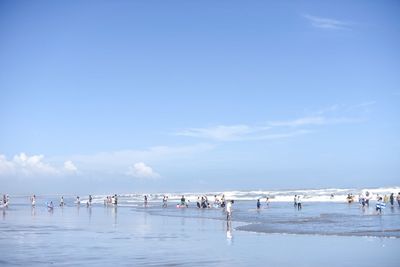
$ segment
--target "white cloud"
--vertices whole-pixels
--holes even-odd
[[[134,164],[132,165],[134,166],[129,166],[128,172],[125,174],[138,178],[159,178],[160,176],[159,174],[154,171],[153,170],[151,167],[142,162],[138,162]]]
[[[178,159],[185,158],[185,159],[197,154],[209,151],[214,149],[215,145],[205,144],[194,144],[196,145],[182,146],[157,146],[142,150],[126,150],[107,152],[102,152],[94,154],[80,155],[70,156],[69,158],[75,162],[79,163],[80,169],[90,171],[98,171],[102,173],[115,174],[119,174],[124,173],[125,168],[133,162],[152,162]]]
[[[103,152],[95,154],[68,156],[66,161],[64,157],[52,157],[48,159],[41,155],[36,155],[30,156],[24,153],[21,153],[8,160],[5,155],[0,154],[0,176],[9,176],[20,177],[59,176],[78,175],[82,172],[86,173],[104,175],[125,175],[127,166],[135,162],[159,162],[183,159],[187,159],[198,154],[209,151],[215,148],[215,145],[201,143],[193,145],[172,147],[168,146],[157,146],[142,150],[127,150],[107,152]],[[157,177],[155,172],[150,176],[142,164],[131,168],[131,173],[138,176]],[[76,163],[80,166],[78,169]]]
[[[56,175],[60,172],[54,167],[47,163],[43,161],[44,157],[43,155],[37,155],[29,156],[25,153],[21,153],[13,157],[12,163],[16,172],[27,176],[46,175]]]
[[[337,30],[350,29],[350,23],[334,19],[319,17],[314,16],[310,15],[303,15],[303,17],[309,21],[313,27],[325,29]]]
[[[11,161],[7,159],[5,155],[0,155],[0,176],[50,176],[61,175],[65,174],[65,171],[70,171],[74,168],[76,168],[71,161],[66,161],[63,168],[54,166],[44,160],[44,155],[34,155],[30,156],[24,153],[19,154],[14,156]]]
[[[64,168],[67,172],[76,173],[78,170],[76,166],[74,165],[72,161],[68,160],[69,161],[65,161],[64,164]]]

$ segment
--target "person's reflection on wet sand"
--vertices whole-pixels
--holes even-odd
[[[232,229],[232,225],[231,221],[227,221],[226,224],[226,234],[227,240],[229,245],[232,244],[233,238]]]
[[[112,211],[111,211],[114,218],[114,227],[118,226],[117,225],[117,206],[113,206],[112,209]]]
[[[91,221],[92,213],[92,209],[91,206],[87,206],[87,210],[89,217],[89,224]]]

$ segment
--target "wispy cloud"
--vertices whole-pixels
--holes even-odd
[[[294,120],[282,121],[276,121],[270,122],[270,125],[275,126],[301,127],[302,126],[324,125],[336,124],[351,123],[356,123],[364,121],[363,119],[356,118],[340,117],[332,118],[321,116],[316,116],[314,117],[307,117],[299,118]]]
[[[325,124],[327,120],[325,117],[321,116],[317,116],[313,117],[305,117],[292,120],[284,121],[273,121],[269,123],[272,126],[286,126],[295,127],[299,126],[316,125],[321,125]]]
[[[348,107],[347,111],[350,111],[356,109],[364,109],[374,105],[378,102],[375,101],[368,101],[360,103],[350,106],[351,107]]]
[[[218,141],[233,141],[241,139],[245,136],[250,136],[262,133],[269,129],[269,127],[261,127],[251,126],[242,124],[240,125],[220,125],[212,127],[206,128],[193,128],[185,129],[181,131],[176,133],[176,135],[194,137],[210,139]]]
[[[233,125],[229,126],[225,125],[221,125],[213,127],[203,128],[191,128],[183,130],[179,132],[175,133],[175,135],[192,137],[206,139],[210,139],[216,141],[231,141],[260,140],[277,139],[286,138],[306,134],[312,131],[301,130],[280,132],[272,131],[274,125],[268,126],[256,126],[246,125],[240,124],[242,125]]]
[[[313,27],[324,29],[337,30],[347,30],[351,29],[351,24],[347,22],[338,20],[336,19],[326,18],[314,16],[306,14],[302,16],[309,21]]]
[[[269,121],[261,125],[238,124],[234,125],[219,125],[210,127],[196,128],[189,128],[176,132],[175,135],[206,139],[217,141],[235,141],[264,140],[288,138],[311,133],[316,131],[320,127],[330,125],[360,123],[366,120],[362,117],[356,111],[375,104],[375,100],[361,103],[351,106],[346,106],[334,105],[327,107],[315,112],[311,112],[311,115],[301,117],[289,120],[281,120]],[[349,112],[352,108],[353,114]]]
[[[260,137],[253,138],[253,140],[267,140],[280,139],[293,137],[307,134],[312,133],[312,131],[310,130],[295,130],[297,131],[292,131],[284,133],[278,133],[272,134],[274,133],[258,136]]]

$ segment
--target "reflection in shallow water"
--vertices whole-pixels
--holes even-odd
[[[226,223],[226,234],[227,240],[229,245],[231,245],[233,241],[232,226],[232,222],[228,220]]]
[[[92,207],[88,205],[87,206],[87,210],[89,221],[89,225],[91,223],[92,213]]]
[[[114,221],[113,226],[116,227],[117,227],[117,206],[113,206],[111,209],[112,217],[113,215]]]

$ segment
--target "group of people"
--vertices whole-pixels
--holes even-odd
[[[209,203],[208,198],[208,197],[204,195],[202,196],[198,196],[196,205],[198,209],[199,208],[211,208],[211,204]],[[222,194],[221,199],[219,199],[217,195],[214,195],[214,200],[213,207],[218,208],[223,208],[226,206],[226,202],[224,194],[223,196]]]
[[[359,204],[363,207],[368,206],[369,206],[369,202],[371,198],[372,197],[368,191],[364,194],[366,195],[362,194],[359,194],[358,199]],[[353,203],[351,202],[349,201],[349,203]],[[349,199],[349,196],[348,197]]]
[[[30,197],[31,205],[33,207],[37,206],[36,205],[36,196],[35,194]],[[92,201],[93,199],[91,195],[89,195],[86,205],[88,207],[92,205]],[[53,209],[54,207],[53,201],[49,201],[51,202],[46,202],[46,206],[50,209]],[[65,201],[63,196],[61,196],[59,206],[62,207],[66,205]],[[80,198],[78,195],[76,198],[75,204],[79,207],[81,203]],[[115,205],[116,203],[116,194],[115,196]],[[110,198],[110,203],[111,201],[111,196]],[[113,197],[114,199],[114,196]],[[107,198],[108,200],[108,197]],[[105,202],[106,204],[106,201]]]
[[[395,200],[394,193],[391,193],[389,197],[386,195],[384,195],[383,202],[386,203],[390,202],[391,206],[395,206],[394,205]],[[397,201],[399,208],[400,206],[400,192],[399,192],[396,197],[396,201]]]
[[[261,200],[259,197],[257,200],[257,205],[256,203],[257,209],[261,209]],[[265,202],[268,207],[269,205],[269,197],[266,196],[265,198]]]
[[[232,206],[234,202],[234,200],[226,200],[224,195],[221,196],[221,199],[218,198],[217,195],[214,195],[214,200],[213,207],[216,208],[224,208],[224,209],[226,213],[226,218],[229,222],[230,221],[232,217]],[[196,205],[198,209],[202,209],[211,208],[211,205],[208,200],[207,196],[203,195],[204,196],[198,196]],[[184,195],[182,195],[180,202],[177,206],[179,208],[188,208],[189,206]],[[168,198],[167,196],[164,196],[163,201],[163,207],[166,207],[166,203]]]
[[[204,209],[213,207],[216,208],[223,208],[226,212],[228,221],[231,217],[233,200],[227,201],[226,200],[223,194],[220,199],[217,195],[214,195],[214,201],[212,206],[205,194],[201,196],[198,196],[196,206],[200,209]],[[400,207],[400,191],[395,198],[394,192],[388,196],[386,195],[383,197],[378,194],[376,197],[376,210],[380,215],[388,202],[393,208],[396,200],[399,207]],[[359,194],[358,199],[359,204],[363,207],[367,206],[368,207],[373,196],[368,191],[363,194]],[[115,206],[118,204],[118,199],[117,194],[111,196],[107,196],[104,200],[104,206],[112,205]],[[294,207],[298,210],[302,210],[302,199],[300,195],[294,195]],[[189,207],[189,200],[188,202],[183,194],[177,207],[181,208],[185,208]],[[8,207],[9,203],[9,196],[4,193],[1,203],[3,208]],[[355,195],[351,194],[347,194],[346,201],[350,203],[354,202]],[[166,208],[168,201],[168,196],[164,194],[161,207]],[[30,199],[32,207],[35,207],[36,203],[36,195],[32,195]],[[47,202],[45,203],[49,210],[53,210],[54,206],[53,201]],[[87,208],[91,206],[93,198],[90,194],[86,203]],[[59,206],[62,207],[66,205],[63,196],[61,196]],[[261,209],[261,199],[257,198],[257,209]],[[148,200],[148,196],[144,194],[144,205],[147,206]],[[81,202],[79,195],[76,198],[76,205],[79,206]],[[269,204],[269,198],[265,197],[267,207]]]
[[[117,194],[112,195],[114,196],[106,196],[106,198],[104,200],[104,206],[108,206],[111,205],[116,206],[118,203],[118,198]]]
[[[390,203],[391,207],[394,207],[395,203],[395,199],[397,201],[399,208],[400,206],[400,191],[395,198],[394,193],[391,193],[390,196],[384,195],[384,197],[383,197],[378,194],[377,193],[376,200],[377,200],[376,205],[376,211],[380,214],[381,214],[383,209],[385,208],[387,203]],[[370,203],[369,203],[371,198],[372,200],[372,196],[368,191],[364,194],[360,194],[358,198],[359,203],[363,208],[367,206],[368,208]]]

